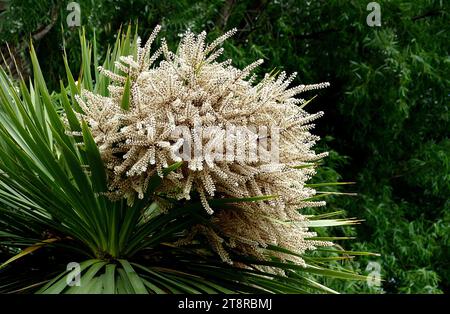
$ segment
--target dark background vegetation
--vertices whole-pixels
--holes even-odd
[[[95,33],[99,52],[104,53],[120,27],[138,21],[140,34],[144,41],[156,24],[164,26],[161,33],[173,47],[178,42],[180,34],[189,28],[196,32],[207,30],[211,39],[236,26],[238,33],[225,44],[225,57],[234,59],[234,64],[241,67],[259,58],[265,61],[260,71],[282,70],[300,73],[295,83],[331,82],[331,87],[323,91],[306,108],[311,112],[322,110],[327,114],[318,122],[315,132],[324,137],[317,149],[331,151],[315,181],[320,182],[353,181],[357,184],[338,189],[342,192],[357,192],[357,196],[332,196],[326,211],[344,209],[347,216],[365,219],[357,228],[336,228],[335,234],[356,237],[341,244],[346,249],[377,252],[382,256],[358,258],[343,265],[367,274],[366,267],[370,261],[380,263],[383,280],[381,288],[370,288],[364,283],[327,282],[331,287],[347,293],[375,292],[398,293],[436,293],[449,292],[450,278],[450,217],[449,62],[449,1],[407,0],[378,1],[381,7],[381,27],[369,27],[366,23],[368,1],[335,0],[323,1],[284,0],[142,1],[79,0],[82,25],[91,39]],[[78,35],[80,28],[69,28],[66,23],[68,1],[0,0],[0,47],[5,57],[1,64],[10,66],[14,75],[18,75],[8,51],[7,42],[24,76],[29,72],[28,43],[31,38],[36,46],[48,85],[56,88],[64,75],[62,54],[65,45],[72,70],[79,69],[80,52]]]

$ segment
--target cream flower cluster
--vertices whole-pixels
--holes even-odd
[[[299,93],[328,86],[328,83],[290,87],[295,75],[288,76],[283,72],[276,76],[267,74],[258,83],[253,72],[262,61],[261,59],[240,70],[233,66],[231,60],[219,61],[224,48],[219,48],[223,41],[234,34],[235,30],[230,31],[208,44],[205,31],[197,35],[188,31],[182,38],[176,53],[170,51],[163,38],[160,47],[151,55],[150,48],[159,30],[157,26],[144,47],[137,48],[137,56],[123,56],[116,63],[114,72],[99,68],[111,81],[108,98],[85,90],[77,100],[84,112],[79,117],[88,123],[108,172],[110,196],[116,198],[125,197],[132,201],[136,197],[143,198],[150,180],[155,174],[165,178],[157,193],[180,200],[198,197],[217,229],[201,225],[193,226],[191,234],[177,244],[189,243],[196,233],[203,234],[223,260],[231,263],[229,252],[238,252],[265,260],[268,245],[277,245],[301,254],[306,250],[332,244],[328,242],[311,240],[316,234],[308,230],[306,217],[300,213],[302,207],[321,206],[325,203],[309,200],[317,191],[304,185],[315,173],[314,162],[327,155],[313,152],[312,147],[319,138],[309,132],[315,126],[310,123],[324,113],[308,114],[301,106],[306,100],[294,97]],[[226,130],[235,127],[243,128],[256,143],[266,141],[266,145],[276,145],[278,157],[276,161],[255,157],[250,145],[242,145],[238,152],[235,148],[244,138],[237,136],[226,136]],[[212,141],[197,130],[213,127],[229,145],[223,148],[224,159],[210,155]],[[272,199],[249,202],[236,202],[216,210],[210,204],[211,198],[247,198],[272,195]],[[279,131],[276,142],[270,135],[264,138],[253,131],[261,127],[271,128],[275,126]],[[178,153],[185,142],[192,144],[193,157],[185,160]],[[183,164],[174,171],[163,177],[163,169],[178,161]],[[174,132],[181,127],[189,132],[181,138],[174,137]],[[123,108],[124,97],[129,97],[129,108]],[[276,253],[282,260],[284,253]],[[304,264],[300,256],[296,262]],[[250,155],[254,158],[238,158]],[[163,61],[157,62],[161,55]]]

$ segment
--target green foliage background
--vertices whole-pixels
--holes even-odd
[[[380,262],[383,281],[381,288],[369,288],[366,283],[327,282],[332,288],[349,293],[436,293],[449,292],[450,284],[450,217],[449,62],[449,3],[445,1],[417,0],[378,1],[381,7],[381,27],[369,27],[366,23],[368,1],[344,0],[320,1],[284,0],[140,1],[78,0],[81,7],[81,24],[92,39],[95,33],[100,53],[105,53],[108,45],[114,43],[116,31],[124,24],[138,21],[141,35],[144,40],[157,23],[163,26],[162,34],[173,46],[187,27],[197,32],[207,30],[212,38],[235,26],[239,32],[225,44],[225,57],[233,59],[236,65],[243,66],[259,58],[265,59],[260,71],[282,70],[299,73],[296,84],[329,81],[332,85],[308,105],[310,111],[325,111],[325,117],[318,121],[316,132],[324,138],[317,149],[331,151],[317,178],[316,182],[355,181],[356,185],[340,187],[341,192],[357,192],[358,196],[333,196],[328,199],[330,208],[346,210],[347,215],[366,220],[356,228],[340,227],[335,234],[356,238],[341,244],[344,248],[381,253],[380,258],[362,257],[345,265],[364,273],[369,262]],[[2,52],[9,43],[26,76],[27,70],[27,44],[31,33],[49,87],[56,87],[65,74],[62,56],[64,45],[73,69],[80,68],[79,28],[68,28],[66,22],[68,1],[0,0],[0,37]]]

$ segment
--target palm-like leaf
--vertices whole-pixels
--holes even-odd
[[[112,201],[105,196],[107,178],[99,152],[86,124],[77,120],[76,113],[81,111],[73,96],[80,93],[81,87],[106,95],[109,81],[91,67],[97,63],[96,47],[88,43],[82,33],[81,38],[82,56],[81,74],[76,83],[65,59],[68,87],[61,83],[61,91],[57,95],[48,91],[33,48],[31,54],[35,80],[28,85],[24,82],[14,83],[0,69],[0,251],[5,261],[0,267],[0,292],[79,293],[285,293],[335,292],[314,280],[318,275],[344,279],[365,280],[364,276],[327,268],[327,262],[348,258],[351,252],[328,250],[328,256],[302,256],[307,263],[307,268],[274,259],[263,262],[244,256],[233,256],[243,267],[230,266],[219,260],[201,239],[186,247],[178,247],[171,244],[182,237],[187,227],[208,222],[200,202],[174,203],[174,207],[167,215],[150,201],[161,181],[157,175],[152,179],[144,198],[129,205],[124,200]],[[113,50],[108,52],[103,67],[110,69],[119,56],[136,52],[136,38],[129,27],[125,35],[119,36]],[[331,214],[310,218],[310,227],[323,227],[356,223],[352,220],[330,219]],[[67,283],[76,270],[65,270],[68,262],[80,262],[81,286],[72,286]],[[218,207],[244,201],[262,201],[258,198],[212,200],[210,205]],[[285,271],[286,277],[256,269],[255,265],[275,267]],[[266,250],[268,257],[273,250],[294,255],[296,254],[280,247],[270,246]],[[81,132],[79,136],[70,135],[62,118],[63,112],[71,131]],[[175,164],[164,170],[166,175],[181,165]],[[127,99],[122,99],[122,106],[127,107]]]

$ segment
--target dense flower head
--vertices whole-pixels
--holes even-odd
[[[233,66],[231,60],[219,61],[224,48],[219,48],[223,41],[234,34],[236,30],[231,30],[211,43],[206,43],[206,33],[195,34],[189,31],[185,33],[176,52],[170,52],[164,38],[160,47],[152,55],[150,49],[160,28],[157,26],[144,47],[139,47],[136,56],[122,56],[116,64],[116,71],[101,70],[111,81],[108,98],[85,90],[77,100],[84,112],[80,116],[90,128],[108,172],[110,197],[115,198],[126,197],[131,203],[136,197],[143,198],[151,177],[157,175],[164,179],[159,192],[178,200],[198,197],[217,229],[204,225],[194,226],[188,236],[177,244],[189,243],[197,233],[204,235],[224,261],[232,263],[228,251],[233,250],[262,259],[266,259],[265,248],[269,245],[277,245],[301,254],[306,250],[332,243],[308,239],[316,235],[307,229],[307,218],[301,214],[301,208],[325,205],[310,199],[317,191],[304,185],[315,173],[315,162],[327,154],[316,154],[312,148],[319,138],[309,132],[315,126],[310,123],[324,113],[309,114],[303,109],[304,99],[294,97],[305,91],[327,87],[328,83],[289,87],[296,74],[288,75],[282,71],[279,75],[266,74],[259,82],[253,72],[263,61],[258,60],[241,70]],[[258,201],[233,203],[229,207],[214,211],[209,201],[214,198],[249,198],[271,196]],[[163,170],[175,163],[181,163],[180,167],[164,176]],[[304,264],[300,256],[296,262]],[[276,253],[283,259],[283,253]],[[168,205],[160,202],[161,207]]]

